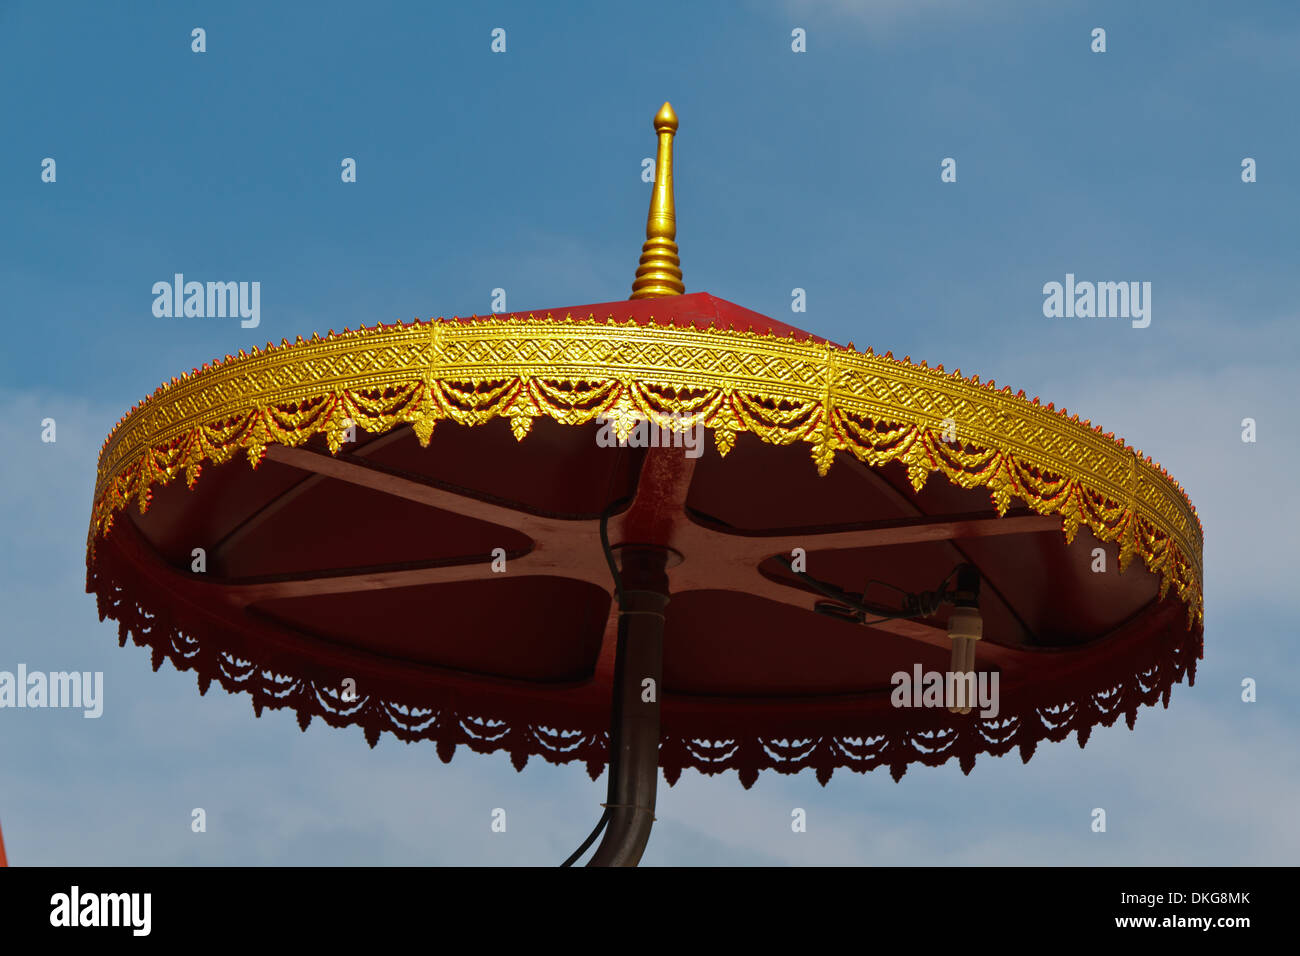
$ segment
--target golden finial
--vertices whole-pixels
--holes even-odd
[[[658,136],[658,143],[654,185],[646,227],[646,237],[635,278],[631,300],[684,294],[684,288],[675,236],[676,232],[672,172],[672,141],[678,126],[678,120],[670,104],[666,102],[654,118],[654,127]]]

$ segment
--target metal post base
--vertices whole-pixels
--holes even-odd
[[[636,866],[643,854],[653,824],[657,785],[664,623],[664,611],[669,599],[665,569],[669,552],[659,547],[628,547],[621,550],[622,602],[620,608],[613,691],[609,760],[608,823],[602,839],[588,866]]]

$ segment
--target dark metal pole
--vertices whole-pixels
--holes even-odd
[[[666,569],[668,553],[664,548],[629,546],[620,549],[622,590],[613,689],[609,767],[608,826],[588,866],[635,866],[640,861],[653,823],[657,784],[664,625],[664,611],[669,599]]]

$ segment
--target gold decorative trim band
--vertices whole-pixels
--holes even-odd
[[[1202,527],[1187,495],[1165,470],[1090,423],[988,383],[911,362],[810,341],[751,332],[553,317],[549,314],[376,326],[252,351],[171,380],[119,421],[101,450],[88,549],[110,529],[115,513],[131,501],[146,510],[153,488],[183,474],[191,487],[205,462],[223,463],[242,450],[256,466],[267,444],[298,445],[321,433],[336,452],[350,423],[376,433],[409,423],[425,445],[439,420],[474,426],[504,416],[521,441],[540,415],[574,426],[605,417],[624,435],[641,417],[678,430],[700,423],[714,432],[717,449],[725,456],[742,430],[779,446],[806,441],[819,474],[826,474],[837,451],[847,451],[872,467],[899,460],[918,490],[933,472],[964,488],[987,487],[1000,515],[1016,497],[1041,514],[1060,514],[1067,541],[1084,525],[1103,541],[1119,541],[1121,571],[1136,554],[1161,578],[1161,598],[1172,588],[1188,608],[1188,625],[1203,622]]]

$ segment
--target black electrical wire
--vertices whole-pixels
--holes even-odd
[[[617,500],[609,505],[601,515],[599,529],[602,549],[614,583],[617,606],[622,609],[622,588],[621,579],[608,538],[608,521],[611,516],[632,501],[632,497],[628,496]]]
[[[953,597],[947,590],[948,583],[963,565],[957,565],[949,572],[934,591],[913,594],[900,587],[884,582],[869,580],[866,585],[867,589],[874,583],[888,587],[905,595],[912,607],[898,612],[892,612],[879,608],[867,606],[853,596],[834,585],[818,580],[805,572],[794,570],[792,559],[777,554],[777,559],[789,570],[822,594],[862,615],[861,625],[868,626],[892,620],[912,619],[932,615],[941,604]],[[878,615],[874,620],[867,620],[866,615]]]
[[[574,852],[570,857],[560,864],[561,868],[570,867],[583,855],[605,828],[608,822],[610,812],[607,806],[603,811],[596,826],[584,841]]]
[[[796,571],[791,560],[780,554],[776,558],[792,572],[822,594],[836,602],[842,604],[863,615],[862,624],[867,625],[918,616],[909,612],[893,613],[865,606],[840,588],[815,578],[805,572]],[[879,615],[877,619],[869,621],[864,619],[868,614]]]

